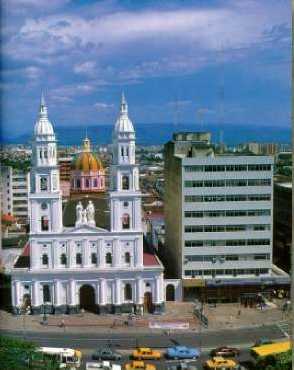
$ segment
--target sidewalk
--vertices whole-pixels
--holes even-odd
[[[73,315],[47,315],[47,324],[42,326],[43,316],[29,315],[15,316],[5,311],[0,311],[0,330],[20,330],[39,332],[59,332],[80,333],[87,332],[91,333],[104,332],[108,333],[131,332],[151,333],[163,329],[149,329],[150,322],[163,324],[175,324],[188,323],[189,327],[188,331],[196,331],[200,329],[200,324],[193,313],[194,303],[186,302],[176,303],[172,302],[168,302],[166,306],[166,313],[162,315],[146,315],[128,320],[128,315],[97,315],[89,312]],[[208,320],[208,328],[201,328],[202,331],[212,330],[216,330],[264,325],[278,323],[288,319],[287,315],[281,311],[278,307],[272,307],[262,311],[255,308],[248,308],[242,307],[238,304],[217,304],[216,307],[204,305],[204,313]]]

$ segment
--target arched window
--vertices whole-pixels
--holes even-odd
[[[121,147],[121,156],[124,156],[124,149],[125,148]]]
[[[126,147],[126,156],[129,156],[129,149],[130,148]]]
[[[48,256],[47,254],[43,254],[42,257],[42,265],[44,265],[48,266],[49,261]]]
[[[130,216],[127,214],[123,214],[122,219],[122,228],[125,229],[129,229],[130,227]]]
[[[125,301],[129,301],[132,300],[132,288],[131,284],[127,283],[126,285],[125,283],[124,292],[124,297]]]
[[[98,185],[98,184],[96,177],[93,181],[93,187],[95,187],[95,189]]]
[[[122,178],[122,189],[125,190],[129,190],[129,176],[127,175],[123,175]]]
[[[60,261],[61,265],[66,265],[67,263],[67,258],[65,253],[62,253],[60,257]]]
[[[96,253],[92,253],[91,256],[91,263],[93,264],[97,264],[97,254]]]
[[[51,294],[49,285],[43,285],[43,301],[44,303],[51,302]]]
[[[85,182],[85,187],[89,188],[90,187],[90,183],[89,179],[86,179]]]
[[[44,231],[48,231],[49,229],[49,224],[48,217],[44,216],[42,216],[41,219],[41,230]]]
[[[110,252],[106,253],[106,264],[112,264],[112,256]]]
[[[44,158],[47,158],[48,157],[47,152],[47,150],[45,150],[44,153]]]
[[[76,256],[76,263],[77,265],[81,265],[82,263],[82,254],[81,253],[77,253]]]
[[[79,188],[81,187],[81,183],[80,179],[77,179],[76,182],[76,187]]]
[[[128,265],[131,261],[131,257],[129,252],[126,252],[125,255],[125,263],[128,263]]]
[[[41,176],[40,179],[40,190],[43,191],[47,191],[48,189],[48,181],[47,177],[43,176]]]

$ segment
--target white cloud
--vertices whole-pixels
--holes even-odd
[[[88,75],[90,76],[94,74],[96,70],[96,63],[92,61],[86,61],[88,62],[79,63],[81,64],[76,64],[73,69],[76,74],[81,74]]]
[[[114,104],[110,104],[102,102],[96,102],[94,105],[95,109],[99,110],[97,111],[102,111],[109,110],[114,108]]]
[[[69,57],[73,52],[82,54],[83,49],[103,60],[118,56],[128,52],[130,56],[145,56],[145,62],[152,63],[147,67],[154,70],[158,68],[155,62],[148,60],[151,55],[167,56],[170,62],[176,57],[185,56],[201,56],[207,52],[230,48],[249,48],[269,39],[269,34],[265,32],[278,24],[285,22],[285,9],[274,6],[272,1],[263,2],[239,1],[226,1],[224,6],[212,8],[200,8],[196,7],[168,10],[122,11],[115,10],[101,16],[68,14],[55,14],[51,16],[27,19],[20,29],[18,34],[11,39],[15,45],[6,45],[6,51],[14,58],[28,57],[40,59],[42,54],[54,60],[54,54],[67,53]],[[82,63],[76,63],[75,73],[93,73],[94,62],[89,61]],[[181,68],[181,63],[174,61],[174,69]]]

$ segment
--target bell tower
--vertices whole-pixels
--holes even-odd
[[[44,97],[42,94],[39,112],[39,116],[35,124],[32,148],[31,173],[31,188],[29,196],[30,210],[30,233],[35,234],[53,232],[60,232],[62,229],[62,203],[59,180],[59,169],[57,163],[57,150],[55,134],[51,123],[48,118],[47,108]]]
[[[110,197],[111,219],[111,231],[142,231],[141,218],[141,193],[139,187],[139,172],[138,167],[135,162],[135,131],[132,123],[128,116],[128,106],[123,93],[122,95],[119,116],[116,122],[113,132],[113,141],[112,148],[113,160],[111,170],[111,188]]]

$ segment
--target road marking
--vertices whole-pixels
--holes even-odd
[[[289,324],[288,322],[281,322],[277,324],[277,326],[286,338],[289,338],[290,337],[289,332],[290,329]]]

